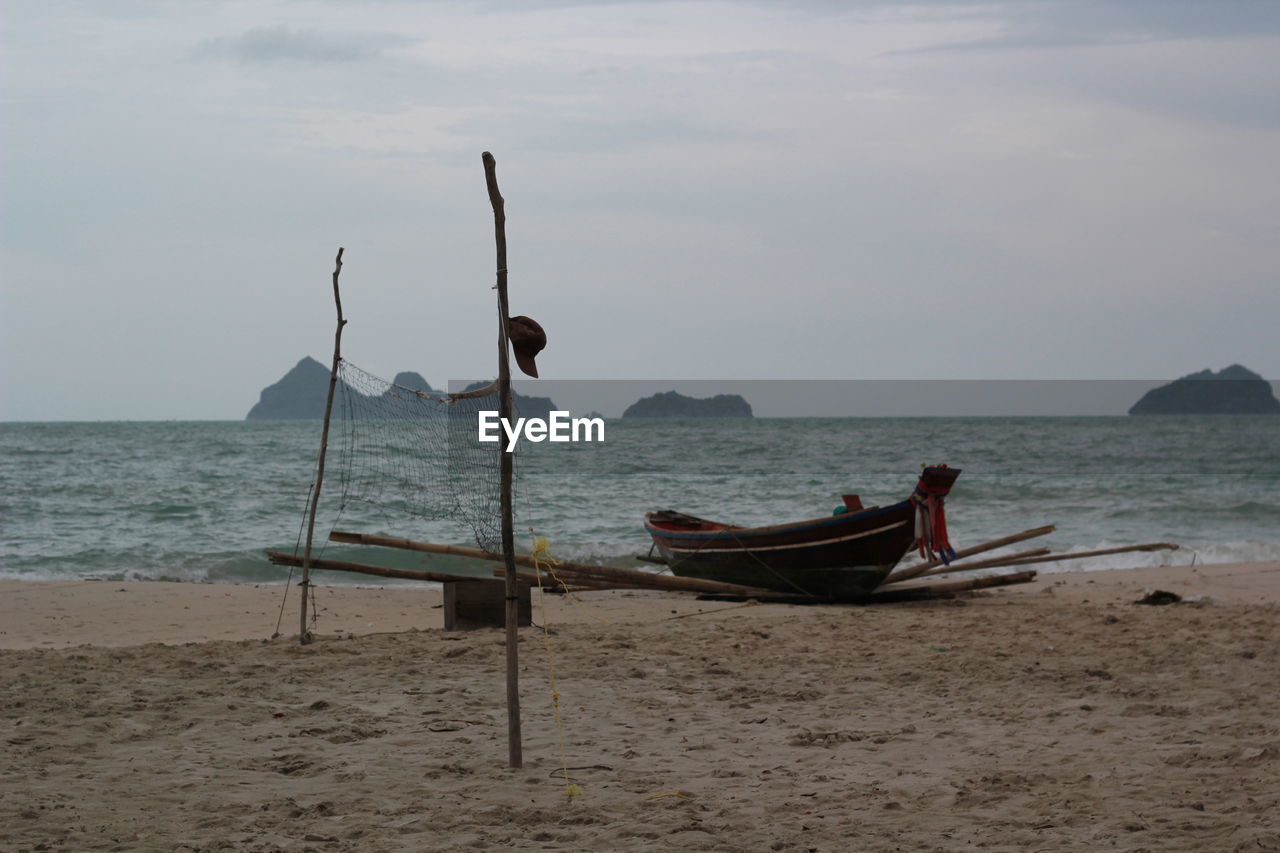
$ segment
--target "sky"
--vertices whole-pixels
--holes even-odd
[[[0,26],[0,420],[238,419],[304,355],[330,363],[335,323],[331,275],[342,246],[343,356],[378,376],[416,370],[434,384],[496,373],[493,221],[480,156],[493,151],[506,206],[511,313],[535,317],[549,334],[539,371],[550,379],[1166,379],[1239,362],[1270,379],[1280,378],[1280,4],[1266,0],[1096,0],[890,3],[873,0],[755,0],[751,2],[448,2],[292,0],[5,0]]]

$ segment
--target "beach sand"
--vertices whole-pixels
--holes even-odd
[[[284,587],[114,582],[0,582],[0,850],[735,850],[1280,850],[1280,563],[1042,575],[1036,583],[948,601],[849,607],[703,602],[681,594],[622,591],[586,593],[579,604],[548,596],[561,726],[556,725],[542,630],[522,629],[521,660],[524,766],[508,768],[502,630],[443,633],[439,592],[406,588],[320,588],[319,640],[299,646],[295,588],[274,641]],[[1206,599],[1168,607],[1132,604],[1148,587]],[[565,768],[583,794],[568,798]]]

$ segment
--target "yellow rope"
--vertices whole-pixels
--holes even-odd
[[[643,799],[647,801],[670,797],[685,799],[691,798],[686,792],[679,790],[664,790],[648,795]]]
[[[569,591],[569,584],[560,578],[554,570],[554,566],[560,565],[561,561],[550,556],[548,540],[541,536],[535,536],[531,556],[535,563],[535,571],[539,579],[539,587],[541,591],[541,573],[544,571],[551,576],[556,583],[564,592],[565,597],[571,601],[588,617],[602,624],[611,624],[605,619],[596,615],[579,599]]]
[[[553,651],[550,637],[546,606],[546,595],[542,586],[541,578],[544,564],[549,574],[560,583],[551,568],[557,561],[550,556],[547,538],[538,536],[534,540],[532,552],[539,592],[540,610],[547,664],[549,684],[551,689],[553,713],[556,727],[563,774],[566,785],[566,794],[570,800],[582,795],[583,789],[571,780],[568,769],[564,730],[560,710],[560,695],[557,688],[557,684]]]

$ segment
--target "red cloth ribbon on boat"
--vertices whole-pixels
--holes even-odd
[[[949,541],[946,524],[944,497],[951,491],[949,486],[943,487],[927,486],[922,476],[910,498],[916,506],[915,533],[915,545],[922,559],[931,559],[940,558],[945,566],[957,556]],[[946,464],[934,467],[945,468]]]

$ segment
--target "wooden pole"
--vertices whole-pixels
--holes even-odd
[[[500,451],[501,525],[501,543],[506,571],[506,608],[505,612],[509,766],[516,769],[522,767],[522,746],[518,678],[518,582],[514,554],[511,439],[505,432]],[[496,178],[496,162],[491,152],[483,152],[482,157],[487,189],[494,217],[496,252],[496,287],[498,294],[498,372],[500,419],[509,424],[512,419],[512,406],[507,329],[509,315],[507,255],[505,228],[505,207]]]
[[[1068,554],[1049,554],[1047,549],[1037,549],[979,562],[930,569],[919,576],[925,577],[982,568],[1010,567],[1048,562],[1052,562],[1138,551],[1147,552],[1179,549],[1179,545],[1168,543],[1150,543],[1138,545],[1127,546]]]
[[[562,561],[555,566],[555,573],[578,580],[595,580],[622,585],[664,590],[746,596],[766,595],[775,597],[784,593],[702,579],[659,575],[643,571]],[[332,530],[329,540],[344,543],[389,547],[422,552],[456,556],[505,563],[506,555],[463,546],[437,544],[383,536]],[[513,555],[514,564],[536,570],[537,562],[530,555]]]
[[[384,577],[441,583],[454,581],[483,579],[474,575],[437,572],[426,570],[401,569],[354,562],[322,559],[312,559],[312,568],[356,573]],[[271,564],[286,566],[300,566],[302,558],[285,552],[265,551]],[[520,579],[532,582],[537,582],[537,575],[532,572],[518,572]],[[553,578],[544,575],[543,583],[555,583]]]
[[[1040,527],[986,542],[957,552],[956,559],[960,559],[1010,544],[1045,535],[1057,529],[1053,524]],[[916,577],[937,566],[942,565],[943,560],[935,558],[924,562],[894,571],[882,582],[882,586],[890,583],[894,583]]]
[[[475,576],[416,570],[398,569],[353,562],[314,558],[310,561],[312,569],[350,572],[383,577],[424,581],[445,582],[464,580],[476,580]],[[301,566],[302,558],[285,552],[265,551],[266,555],[272,564],[284,566]]]
[[[879,588],[872,594],[871,599],[877,601],[914,595],[948,593],[1030,582],[1036,577],[1037,573],[1033,569],[1020,572],[982,577],[926,583],[922,582],[896,584]]]
[[[313,564],[312,555],[314,529],[319,499],[323,483],[331,414],[340,361],[340,345],[343,328],[347,322],[343,316],[339,287],[339,280],[344,249],[340,247],[337,253],[332,280],[332,284],[337,315],[337,323],[329,384],[326,399],[316,478],[311,497],[305,546],[302,564],[300,628],[299,641],[303,644],[310,643],[311,637],[308,628],[308,595],[310,591],[310,570]]]
[[[518,577],[535,585],[540,585],[548,591],[554,592],[558,589],[570,592],[634,588],[628,585],[599,580],[570,573],[560,573],[557,565],[555,575],[546,570],[518,571]],[[503,566],[493,568],[493,576],[497,578],[505,578],[507,572]]]
[[[1147,543],[1136,545],[1119,547],[1074,553],[1032,557],[1017,559],[1010,559],[1005,565],[1014,566],[1070,560],[1131,552],[1149,552],[1169,550],[1178,550],[1181,546],[1171,543]]]
[[[917,577],[930,577],[938,575],[1001,567],[1016,561],[1050,554],[1050,549],[1041,547],[1002,556],[968,562],[958,563],[936,567],[922,573]]]
[[[497,553],[463,546],[429,543],[399,538],[339,531],[332,531],[329,537],[331,541],[352,544],[394,548],[418,552],[460,557],[468,559],[505,563],[505,555]],[[536,562],[530,557],[518,554],[514,558],[517,565],[529,569],[537,569]],[[575,564],[569,564],[560,572],[560,568],[565,564],[559,564],[556,572],[565,577],[580,578]],[[517,575],[523,579],[536,580],[536,572],[521,572],[517,570]],[[494,570],[495,576],[504,577],[505,569],[499,568]],[[549,573],[543,572],[544,579],[550,577]]]

